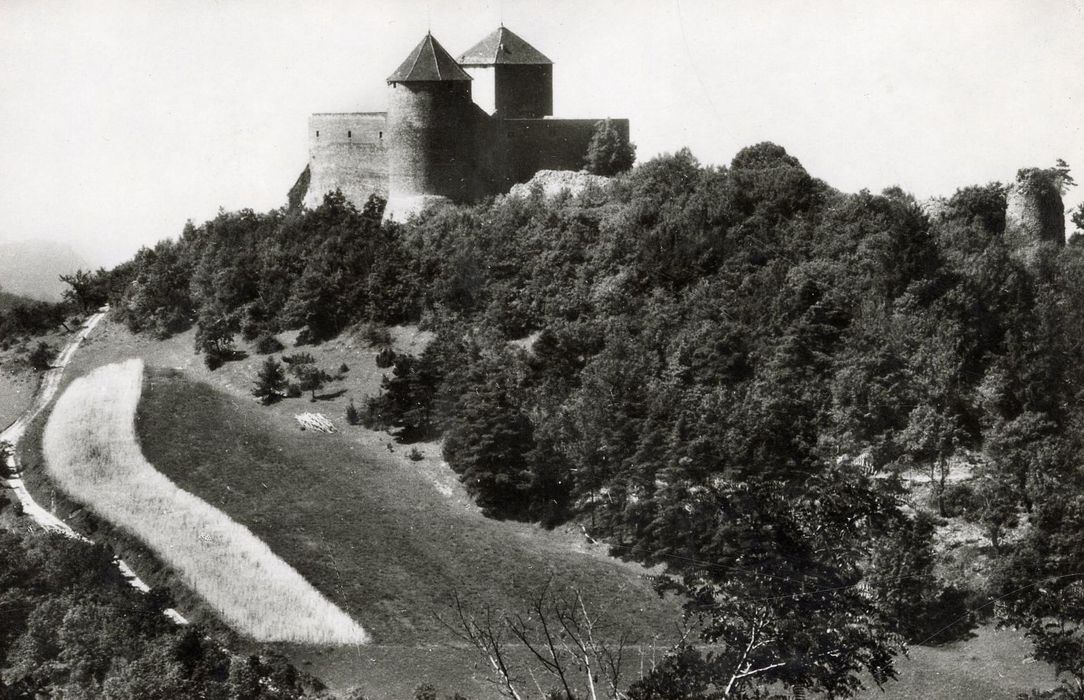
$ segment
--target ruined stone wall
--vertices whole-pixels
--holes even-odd
[[[359,210],[373,193],[386,197],[388,193],[387,130],[385,113],[365,113],[327,113],[310,115],[308,130],[310,150],[309,162],[310,180],[304,202],[307,207],[318,207],[327,192],[339,189]]]
[[[1006,191],[1006,223],[1005,236],[1010,245],[1029,259],[1033,256],[1036,248],[1045,243],[1063,247],[1065,239],[1064,205],[1054,175],[1048,170],[1030,168],[1019,171],[1015,182]]]
[[[579,170],[583,168],[587,148],[600,120],[594,119],[509,119],[500,121],[503,146],[506,152],[508,185],[525,182],[540,170]],[[611,120],[627,139],[630,124],[627,119]]]

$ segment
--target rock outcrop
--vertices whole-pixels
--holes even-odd
[[[554,197],[566,190],[573,196],[577,196],[591,186],[604,187],[610,182],[609,178],[592,174],[584,171],[548,170],[540,170],[527,182],[515,185],[510,189],[508,196],[516,198],[527,198],[535,188],[539,188],[544,198],[549,199]]]

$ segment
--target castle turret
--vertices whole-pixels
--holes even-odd
[[[483,110],[500,118],[539,118],[553,115],[553,94],[552,61],[520,37],[502,25],[459,57],[458,61],[474,79],[478,89],[475,100]]]
[[[388,139],[389,211],[400,215],[419,209],[430,197],[445,197],[454,201],[464,201],[470,198],[473,155],[473,116],[476,111],[471,99],[471,79],[431,34],[427,34],[395,72],[388,77],[389,93],[387,120]]]

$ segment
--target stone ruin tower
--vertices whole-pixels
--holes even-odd
[[[1050,171],[1037,168],[1028,168],[1018,171],[1015,182],[1008,187],[1006,193],[1006,220],[1005,239],[1028,262],[1032,262],[1040,246],[1050,244],[1061,248],[1065,242],[1065,232],[1064,207],[1056,175]]]

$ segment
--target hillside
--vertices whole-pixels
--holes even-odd
[[[29,240],[25,241],[0,242],[0,290],[33,299],[49,301],[60,301],[62,292],[68,287],[58,279],[60,275],[73,273],[78,269],[87,269],[90,265],[68,245],[46,241]]]
[[[1006,676],[989,691],[1050,685],[1049,666],[1084,679],[1079,660],[1080,522],[1084,522],[1082,414],[1084,247],[1023,228],[1007,212],[1010,189],[999,183],[965,187],[931,208],[897,188],[848,195],[817,179],[781,147],[765,142],[740,151],[728,167],[703,166],[687,150],[658,158],[577,195],[533,191],[472,206],[437,206],[405,224],[381,222],[379,200],[358,211],[337,194],[315,209],[226,212],[85,281],[90,299],[110,301],[115,310],[86,365],[141,355],[150,369],[138,427],[142,449],[157,468],[254,531],[374,635],[370,674],[408,693],[402,660],[409,657],[410,681],[464,666],[430,646],[452,638],[433,619],[433,597],[461,588],[471,611],[486,611],[485,591],[504,614],[461,619],[470,638],[547,646],[560,604],[531,606],[529,588],[555,573],[582,588],[585,599],[647,634],[689,625],[689,645],[652,658],[637,677],[608,678],[613,696],[636,698],[751,696],[779,686],[844,698],[903,674],[914,691],[929,694],[931,682],[903,656],[907,649],[944,674],[959,653],[960,672],[941,676],[950,695],[1003,667]],[[1019,172],[1030,207],[1053,206],[1072,179],[1061,164]],[[344,682],[359,676],[349,651],[292,650],[295,659]],[[559,683],[564,665],[607,669],[605,647],[574,644],[555,653],[546,684]],[[331,435],[301,430],[294,417],[315,410],[339,426]],[[510,690],[533,675],[518,661],[491,669]],[[181,591],[189,610],[212,622],[198,599]],[[641,574],[672,594],[660,605]],[[1025,635],[990,632],[999,623]],[[1000,659],[985,666],[968,653]]]

